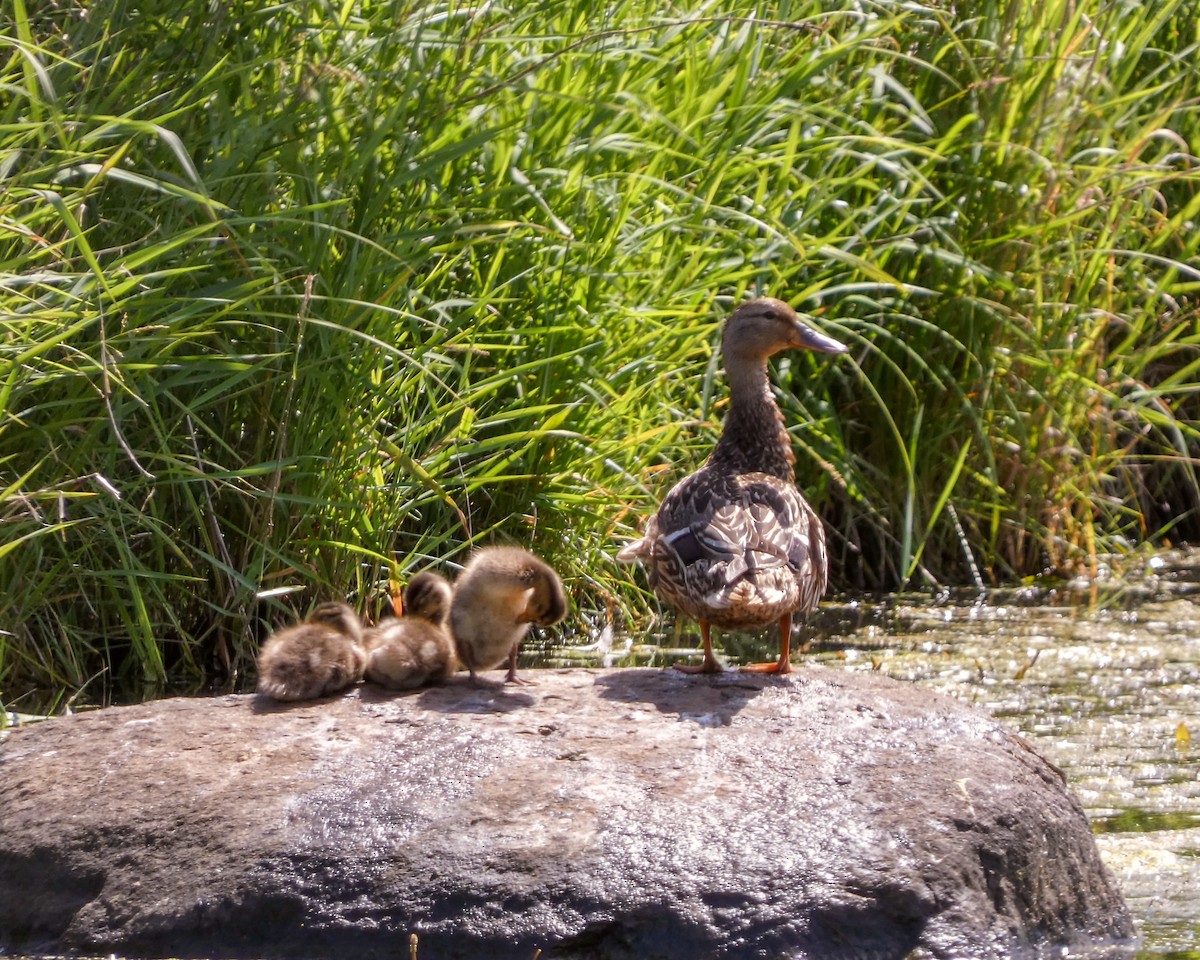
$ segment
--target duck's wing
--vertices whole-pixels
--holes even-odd
[[[813,515],[795,486],[768,474],[755,473],[731,476],[711,475],[703,483],[679,484],[667,497],[657,517],[657,542],[674,550],[686,566],[702,560],[726,564],[726,578],[731,582],[749,571],[788,566],[799,572],[810,564]]]
[[[724,597],[747,597],[745,585],[771,603],[795,604],[808,611],[824,591],[826,568],[823,533],[819,521],[794,485],[766,473],[732,474],[701,470],[684,480],[670,491],[639,549],[657,575],[658,584],[681,600],[687,596],[706,604],[721,606]]]
[[[827,564],[825,556],[824,535],[819,519],[795,486],[770,475],[757,474],[743,478],[742,489],[748,505],[745,509],[751,529],[751,539],[747,546],[748,565],[753,569],[772,569],[785,565],[798,580],[806,582],[819,577],[820,587],[817,596],[824,591]]]

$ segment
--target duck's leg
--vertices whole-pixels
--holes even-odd
[[[726,669],[716,658],[712,646],[709,622],[700,619],[699,623],[703,644],[703,662],[699,665],[674,664],[674,668],[682,672],[691,674],[710,673],[723,673]]]
[[[780,638],[780,656],[777,662],[747,664],[740,669],[744,672],[753,672],[783,674],[792,673],[792,665],[790,659],[790,645],[792,622],[792,616],[790,612],[783,614],[779,622]]]
[[[469,673],[469,681],[472,687],[477,688],[482,688],[490,685],[481,680],[478,676],[475,668],[474,655],[465,653],[467,651],[460,650],[458,654],[460,662],[466,667]]]
[[[523,678],[519,678],[516,673],[516,668],[517,654],[519,642],[514,642],[510,651],[509,660],[509,667],[505,677],[505,682],[521,685],[536,685],[536,681],[527,680]]]

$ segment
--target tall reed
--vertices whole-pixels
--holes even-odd
[[[1117,2],[982,2],[966,16],[940,3],[778,1],[749,17],[705,4],[514,4],[121,2],[97,8],[14,0],[0,43],[0,607],[0,697],[35,686],[83,687],[244,672],[266,627],[319,598],[344,595],[369,610],[394,579],[461,561],[472,544],[503,538],[530,546],[558,565],[576,600],[575,630],[617,613],[637,628],[657,609],[636,576],[610,558],[668,485],[699,462],[713,443],[726,400],[714,351],[720,318],[747,293],[782,295],[853,346],[850,360],[784,359],[776,377],[799,456],[798,477],[829,525],[836,586],[985,581],[1092,568],[1103,551],[1197,535],[1198,187],[1197,24],[1184,0],[1131,12]]]

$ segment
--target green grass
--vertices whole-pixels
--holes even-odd
[[[386,587],[429,565],[448,571],[475,543],[507,539],[534,548],[559,568],[576,602],[568,632],[617,616],[637,630],[658,610],[639,575],[610,559],[670,484],[699,463],[713,443],[727,399],[713,354],[721,317],[744,295],[765,291],[789,300],[853,347],[849,358],[784,357],[776,367],[781,399],[797,447],[799,480],[829,525],[834,588],[996,581],[1092,570],[1098,554],[1198,536],[1200,133],[1197,18],[1186,0],[1139,8],[1096,0],[977,4],[968,17],[943,4],[776,2],[749,18],[701,1],[670,9],[649,2],[512,4],[120,2],[97,8],[17,0],[0,23],[0,693],[245,673],[267,626],[321,598],[345,596],[366,610]]]

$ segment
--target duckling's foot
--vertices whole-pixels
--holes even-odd
[[[517,677],[516,666],[518,644],[514,643],[510,651],[509,660],[509,667],[505,677],[505,683],[509,683],[532,686],[537,682]]]

